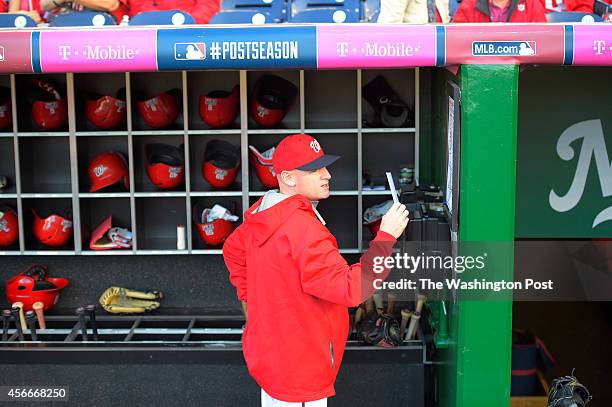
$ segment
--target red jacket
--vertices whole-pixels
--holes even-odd
[[[386,278],[386,272],[376,275],[366,271],[368,254],[390,255],[395,239],[385,232],[379,232],[370,249],[362,258],[360,263],[349,266],[339,252],[336,241],[327,228],[316,219],[311,202],[301,195],[294,195],[261,212],[252,213],[262,203],[263,197],[244,213],[245,222],[231,234],[223,246],[223,256],[230,273],[230,281],[237,288],[238,299],[248,302],[248,316],[243,335],[243,352],[249,372],[259,385],[271,396],[282,401],[297,402],[313,401],[335,395],[334,382],[341,363],[349,328],[347,307],[359,304],[372,294],[372,278]]]
[[[542,22],[546,22],[546,12],[541,0],[512,0],[510,4],[509,22],[516,23]],[[454,16],[453,21],[457,23],[482,23],[491,22],[489,8],[489,4],[487,0],[463,0],[461,3]]]
[[[220,0],[140,0],[136,1],[126,0],[119,0],[128,7],[130,17],[144,11],[167,10],[177,9],[187,13],[194,17],[197,24],[207,24],[210,18],[220,10]]]

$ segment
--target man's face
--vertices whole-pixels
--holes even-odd
[[[328,198],[330,194],[329,181],[332,177],[326,167],[313,171],[292,170],[296,183],[295,192],[303,195],[308,199],[312,201],[317,201],[323,199]]]

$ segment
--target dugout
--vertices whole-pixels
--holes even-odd
[[[530,116],[535,110],[521,95],[540,95],[540,87],[553,86],[551,71],[562,81],[595,74],[607,79],[609,68],[560,67],[564,64],[607,65],[609,61],[592,53],[572,25],[548,25],[482,27],[335,25],[272,27],[98,28],[107,35],[88,36],[82,29],[0,31],[4,54],[0,84],[10,89],[13,124],[0,135],[1,171],[14,181],[0,196],[0,201],[18,210],[20,240],[3,252],[2,282],[34,263],[47,263],[53,274],[71,279],[49,319],[59,331],[37,343],[12,341],[0,343],[1,371],[10,373],[11,385],[46,384],[69,385],[73,400],[104,399],[109,405],[123,402],[163,404],[257,405],[260,393],[244,367],[239,341],[243,319],[218,248],[207,247],[198,236],[191,217],[194,206],[221,203],[241,213],[265,191],[249,163],[248,144],[263,149],[292,133],[306,132],[318,138],[327,152],[344,155],[333,168],[332,196],[319,207],[346,258],[354,262],[372,236],[361,220],[364,209],[387,199],[390,191],[364,188],[363,175],[366,171],[377,185],[384,185],[384,171],[413,167],[415,184],[405,188],[403,198],[417,214],[421,200],[440,204],[448,199],[447,174],[453,173],[451,214],[439,216],[422,211],[417,233],[409,230],[408,241],[445,242],[451,251],[460,240],[512,242],[522,236],[518,224],[534,225],[522,215],[520,184],[531,177],[514,172],[522,151],[531,152],[540,121]],[[416,340],[390,350],[349,344],[331,405],[394,405],[487,406],[507,405],[510,393],[512,301],[463,301],[455,296],[449,300],[431,301]],[[83,342],[75,330],[74,308],[96,302],[101,292],[111,285],[166,292],[161,309],[144,318],[99,316],[100,326],[109,330],[101,343]],[[291,81],[299,91],[280,128],[263,129],[249,117],[249,96],[257,79],[267,72]],[[32,124],[25,91],[31,78],[51,77],[66,93],[68,113],[66,126],[56,131],[41,131]],[[185,185],[173,191],[157,191],[146,179],[144,146],[152,141],[184,146]],[[368,107],[363,98],[363,88],[380,74],[414,113],[414,120],[395,127],[367,126]],[[227,190],[215,191],[202,179],[201,166],[206,143],[214,138],[240,145],[242,167],[235,183]],[[98,193],[88,191],[87,164],[97,152],[114,149],[126,154],[131,178],[128,190]],[[38,244],[30,232],[31,209],[72,210],[74,226],[73,239],[65,247],[49,249]],[[126,91],[126,121],[112,131],[100,131],[83,119],[84,91],[113,94],[123,87]],[[240,85],[240,112],[232,127],[217,131],[204,124],[198,114],[200,94]],[[299,47],[295,58],[287,58],[237,59],[208,53],[218,43],[235,41],[236,36],[263,41],[286,41]],[[156,94],[179,88],[181,108],[174,124],[166,130],[153,130],[145,125],[135,106],[141,93]],[[88,232],[110,214],[135,233],[131,250],[98,252],[89,250]],[[205,44],[206,58],[188,61],[177,54],[177,44]],[[497,276],[513,279],[515,252],[504,255]],[[610,36],[609,26],[583,25],[586,36]],[[100,56],[119,55],[126,46],[138,46],[140,57],[105,59]],[[516,47],[487,55],[488,44],[503,41],[516,43]],[[186,248],[176,249],[176,225],[185,224]],[[82,53],[88,47],[109,49],[108,53]],[[537,52],[519,55],[521,43]],[[386,383],[379,391],[369,391],[375,383]],[[607,102],[602,91],[601,120]],[[473,42],[487,43],[487,47],[472,48]],[[452,171],[446,169],[452,149]],[[82,52],[71,56],[59,51]]]

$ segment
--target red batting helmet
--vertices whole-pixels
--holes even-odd
[[[179,112],[179,104],[180,90],[172,90],[170,91],[164,92],[154,97],[138,101],[137,104],[138,109],[144,120],[147,125],[155,129],[164,128],[174,123],[178,116]]]
[[[204,161],[202,165],[202,171],[204,179],[214,188],[227,188],[233,183],[237,175],[240,164],[240,151],[238,147],[224,140],[210,140],[207,145],[204,156]]]
[[[294,84],[287,80],[278,76],[272,75],[264,75],[256,82],[250,104],[249,110],[253,120],[263,127],[273,127],[279,124],[292,104],[297,94],[297,88]]]
[[[122,181],[125,188],[129,188],[129,183],[128,166],[127,161],[121,153],[114,151],[108,151],[97,155],[90,163],[88,170],[89,178],[91,182],[90,192],[95,192],[101,189]]]
[[[202,209],[198,204],[194,208],[194,220],[198,233],[205,244],[209,246],[218,246],[223,244],[228,236],[231,234],[234,229],[234,225],[231,221],[221,218],[209,220],[209,215],[210,209]]]
[[[52,214],[41,219],[33,208],[34,221],[32,227],[33,233],[36,239],[43,244],[50,247],[57,247],[65,245],[70,239],[73,233],[73,224],[68,213],[62,215]]]
[[[201,119],[208,125],[213,128],[222,128],[230,126],[238,116],[240,99],[239,94],[239,86],[235,85],[231,92],[221,91],[215,91],[211,92],[206,95],[201,95],[199,101],[199,111]]]
[[[6,247],[11,245],[17,241],[19,233],[18,226],[18,220],[17,215],[13,209],[8,206],[4,205],[0,205],[0,246]]]
[[[10,126],[12,122],[12,109],[11,96],[10,89],[6,87],[0,87],[0,129],[4,129]]]
[[[13,277],[7,282],[5,287],[8,303],[12,304],[15,302],[22,302],[24,311],[29,311],[33,309],[33,304],[37,302],[42,302],[44,306],[43,310],[47,311],[53,308],[59,298],[60,291],[69,284],[69,280],[64,278],[56,278],[48,277],[48,270],[47,266],[41,265],[33,265],[18,275]]]
[[[253,164],[258,178],[263,185],[268,188],[278,188],[278,180],[277,180],[273,165],[273,155],[276,147],[272,147],[262,153],[261,153],[253,146],[249,144],[249,156],[251,164]]]
[[[34,90],[34,99],[32,105],[32,117],[36,125],[47,130],[57,130],[63,127],[67,121],[67,107],[66,100],[51,81],[37,79],[33,80]]]
[[[111,129],[120,125],[125,117],[126,113],[125,88],[118,90],[116,97],[94,93],[88,94],[85,104],[85,114],[88,120],[94,125],[102,129]]]
[[[152,183],[157,187],[161,189],[171,189],[180,185],[184,179],[184,169],[183,146],[177,147],[171,145],[158,143],[150,143],[145,146],[145,150],[147,161],[146,168],[148,176]]]

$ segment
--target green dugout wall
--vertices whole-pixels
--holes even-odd
[[[445,97],[444,88],[449,80],[461,86],[461,153],[459,242],[512,242],[516,239],[580,239],[611,236],[610,205],[612,174],[608,149],[612,143],[609,134],[612,127],[609,92],[612,84],[609,67],[525,66],[504,65],[464,65],[454,74],[447,70],[437,69],[431,75],[431,114],[421,118],[431,124],[430,144],[421,142],[422,181],[442,184],[445,168],[439,157],[446,141]],[[447,303],[449,336],[437,354],[437,396],[441,406],[510,406],[510,392],[512,332],[512,301],[459,301],[455,304]],[[521,250],[500,253],[495,279],[513,279],[515,261]]]

